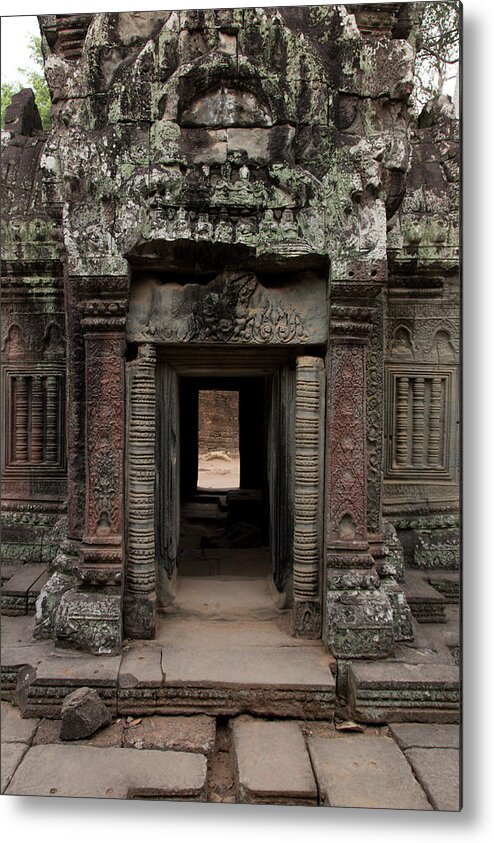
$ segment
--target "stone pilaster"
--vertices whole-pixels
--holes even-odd
[[[156,419],[156,347],[150,344],[141,344],[138,348],[137,358],[129,364],[129,383],[130,393],[128,441],[127,445],[128,497],[127,561],[124,599],[125,636],[131,638],[153,638],[155,633],[156,598],[155,589],[156,574],[155,565],[155,488],[156,480],[155,457]]]
[[[90,277],[79,279],[77,285],[78,308],[84,343],[84,385],[85,413],[83,422],[85,463],[84,505],[82,521],[79,513],[68,525],[73,531],[71,547],[66,549],[66,561],[77,578],[77,587],[66,591],[61,598],[55,625],[56,641],[96,653],[115,653],[120,650],[122,637],[122,605],[124,526],[124,444],[125,402],[124,361],[125,339],[124,335],[128,282],[126,277]],[[79,485],[73,487],[77,500],[81,490]],[[80,437],[73,445],[82,451]],[[79,379],[79,397],[82,384]]]
[[[393,644],[393,621],[390,603],[383,590],[369,550],[367,484],[366,364],[373,311],[372,305],[362,306],[363,293],[356,294],[351,283],[334,290],[330,319],[330,341],[328,357],[326,452],[326,510],[327,514],[325,542],[327,589],[326,626],[324,635],[328,648],[339,658],[378,658],[388,654]]]

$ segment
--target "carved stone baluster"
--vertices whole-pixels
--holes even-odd
[[[45,461],[49,463],[57,463],[59,458],[58,411],[59,413],[59,396],[58,379],[54,376],[48,376],[45,381],[46,397],[46,416],[45,439]]]
[[[41,376],[34,376],[32,380],[32,390],[31,413],[30,427],[31,431],[31,448],[30,459],[32,463],[39,463],[43,461],[44,420],[43,405],[43,385]]]
[[[297,358],[295,421],[294,529],[293,550],[293,586],[295,617],[295,634],[307,638],[320,638],[321,611],[320,592],[322,560],[322,537],[321,533],[323,460],[322,453],[323,441],[324,365],[321,359],[309,357]]]
[[[129,638],[154,638],[155,626],[155,491],[156,474],[155,467],[155,447],[156,351],[153,345],[139,345],[137,360],[130,364],[130,410],[128,441],[128,538],[125,607],[125,633]]]
[[[428,462],[429,465],[434,466],[440,465],[441,457],[440,453],[441,439],[440,423],[442,391],[441,390],[441,379],[433,376],[431,386],[431,394],[429,420]]]
[[[396,436],[395,459],[396,465],[401,466],[405,466],[409,464],[408,453],[408,404],[409,382],[408,378],[404,377],[399,377],[397,384],[396,413]]]
[[[29,458],[28,447],[29,404],[29,380],[26,376],[18,375],[15,380],[15,389],[16,405],[14,435],[14,460],[17,462],[27,462]]]
[[[425,380],[422,376],[413,379],[413,419],[412,442],[412,466],[419,466],[424,464],[425,426]]]

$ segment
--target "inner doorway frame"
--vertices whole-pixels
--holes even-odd
[[[170,508],[169,523],[174,525],[175,537],[179,536],[180,491],[177,480],[177,450],[179,443],[178,391],[163,389],[164,380],[180,376],[209,377],[221,371],[222,376],[242,377],[274,376],[272,393],[273,417],[283,412],[294,424],[285,426],[292,448],[293,477],[288,494],[292,503],[289,517],[293,526],[284,524],[279,530],[281,540],[289,535],[293,589],[293,632],[295,636],[314,639],[321,637],[323,618],[323,499],[324,477],[325,385],[324,360],[320,357],[308,357],[299,348],[234,348],[219,345],[176,347],[139,343],[136,356],[128,365],[127,451],[128,457],[127,508],[128,518],[125,604],[133,614],[149,615],[150,638],[154,634],[156,603],[163,603],[173,583],[163,566],[164,541],[157,533],[157,512],[164,503]],[[162,477],[163,442],[174,445],[175,453],[169,461],[176,475]],[[283,380],[288,381],[292,372],[293,393],[282,392]],[[276,511],[276,501],[270,501],[271,525]],[[282,483],[271,478],[271,489],[280,490]],[[159,396],[176,395],[164,406]],[[276,530],[271,529],[272,558]],[[281,469],[276,460],[271,460],[276,472]]]

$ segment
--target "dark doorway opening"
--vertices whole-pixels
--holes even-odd
[[[197,575],[199,567],[204,574],[212,569],[233,572],[235,560],[246,559],[246,554],[235,552],[257,549],[259,553],[249,555],[248,570],[255,575],[268,572],[270,568],[269,501],[267,459],[267,423],[266,400],[268,392],[268,378],[252,377],[229,378],[213,377],[204,378],[182,377],[180,381],[180,439],[181,521],[179,555],[179,573]],[[216,470],[208,472],[208,462],[216,465]],[[218,565],[223,555],[225,564]]]

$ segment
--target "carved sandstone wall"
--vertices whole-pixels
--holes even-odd
[[[381,575],[386,566],[383,513],[394,519],[456,518],[457,502],[458,245],[457,124],[438,103],[415,125],[407,105],[413,84],[415,3],[374,4],[60,16],[41,16],[45,70],[52,97],[53,130],[43,136],[28,94],[11,113],[4,135],[4,207],[10,230],[2,246],[6,279],[4,333],[6,519],[29,518],[26,547],[39,547],[37,524],[57,517],[67,501],[67,534],[37,620],[39,633],[94,652],[116,652],[121,645],[124,591],[127,629],[148,637],[154,635],[156,588],[154,508],[156,455],[162,447],[155,409],[172,439],[178,422],[173,390],[178,374],[171,364],[164,371],[163,346],[182,353],[219,352],[223,362],[234,354],[269,354],[268,375],[279,381],[280,437],[295,442],[294,550],[297,588],[296,634],[320,635],[339,657],[377,657],[390,651],[397,628]],[[159,537],[158,555],[172,571],[172,558]],[[168,511],[175,517],[178,504],[165,495]],[[284,406],[290,394],[296,414]]]

